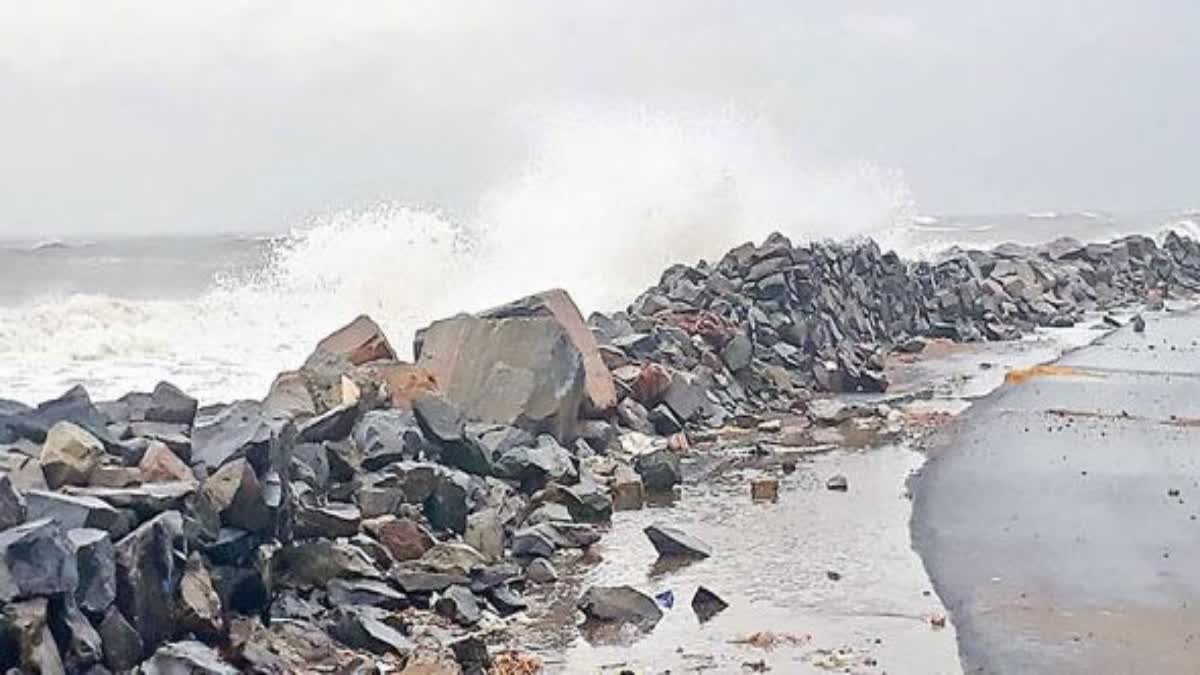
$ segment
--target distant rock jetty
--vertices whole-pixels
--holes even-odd
[[[35,407],[0,400],[0,668],[40,672],[290,672],[320,668],[336,671],[480,672],[531,666],[532,658],[505,648],[503,619],[526,610],[529,585],[555,582],[554,557],[562,549],[584,549],[598,542],[614,510],[641,508],[647,494],[671,490],[683,480],[679,455],[730,423],[778,434],[782,425],[763,416],[786,411],[816,428],[889,417],[885,406],[840,403],[821,395],[886,390],[885,353],[920,350],[927,339],[966,341],[1014,339],[1038,326],[1070,326],[1092,311],[1124,306],[1160,308],[1165,299],[1200,291],[1200,244],[1171,233],[1161,245],[1144,236],[1091,245],[1064,239],[1039,247],[1002,246],[990,251],[952,251],[938,262],[909,263],[871,243],[794,245],[781,235],[738,247],[714,264],[672,267],[624,312],[583,317],[566,292],[552,290],[483,312],[447,317],[418,332],[412,363],[403,362],[374,321],[363,316],[322,340],[300,369],[280,374],[263,399],[205,406],[170,384],[96,403],[81,386]],[[589,621],[622,622],[650,631],[661,615],[652,598],[625,587],[589,589],[578,605]]]

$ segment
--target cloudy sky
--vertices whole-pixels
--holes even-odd
[[[316,212],[395,198],[463,210],[520,164],[547,110],[634,106],[665,115],[734,110],[765,125],[820,166],[863,161],[900,172],[922,211],[973,212],[1005,210],[1182,208],[1198,205],[1200,134],[1196,73],[1200,68],[1200,4],[1190,0],[926,0],[922,2],[710,1],[497,2],[264,0],[257,2],[0,0],[0,236],[259,230],[279,229]]]

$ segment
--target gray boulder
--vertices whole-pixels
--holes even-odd
[[[440,595],[435,604],[435,610],[440,614],[463,626],[468,627],[476,625],[480,620],[482,612],[477,599],[470,589],[465,586],[457,585],[447,589]]]
[[[160,382],[155,388],[150,397],[149,403],[144,412],[143,421],[182,424],[191,427],[199,406],[197,400],[189,396],[173,385],[166,382]]]
[[[135,667],[142,659],[144,646],[141,637],[115,606],[109,609],[97,627],[103,646],[104,664],[114,672],[126,672]]]
[[[407,608],[410,604],[406,595],[396,590],[385,581],[366,579],[332,579],[326,587],[330,603],[336,607],[342,607],[355,605],[377,607],[391,611],[399,611]]]
[[[174,625],[174,598],[179,582],[179,573],[176,567],[172,543],[172,529],[167,520],[168,514],[163,514],[141,525],[115,545],[117,593],[116,603],[122,614],[137,632],[146,648],[152,648],[171,638]]]
[[[662,557],[685,557],[703,559],[711,556],[711,548],[706,544],[698,539],[687,534],[679,529],[660,525],[652,525],[645,528],[644,532],[658,553]]]
[[[115,600],[116,594],[116,571],[115,548],[108,533],[100,529],[81,528],[70,530],[67,535],[76,557],[78,582],[75,598],[80,608],[92,616],[103,616]]]
[[[140,672],[145,675],[238,675],[239,671],[224,660],[216,650],[200,642],[192,641],[184,641],[161,646],[148,660],[141,664]]]
[[[25,521],[27,516],[26,500],[15,488],[12,481],[6,473],[0,473],[0,531],[13,527]]]
[[[660,621],[663,615],[654,599],[629,586],[609,587],[594,586],[588,589],[576,604],[589,620],[604,623],[629,624],[643,630],[650,630]]]
[[[375,410],[365,414],[356,426],[353,432],[354,443],[364,452],[363,468],[368,471],[377,471],[395,462],[406,460],[418,460],[436,450],[436,446],[426,438],[412,411],[396,410]]]
[[[49,596],[74,593],[78,583],[78,572],[74,552],[69,541],[59,525],[50,519],[39,519],[0,532],[0,603],[36,596]]]
[[[374,607],[358,606],[336,608],[334,614],[334,624],[330,632],[336,639],[351,648],[364,650],[377,654],[397,654],[405,658],[415,649],[413,642],[394,626],[389,623],[391,616],[389,612]]]
[[[665,449],[660,449],[649,453],[638,456],[635,461],[634,468],[639,475],[646,490],[652,492],[658,492],[670,490],[676,485],[682,482],[682,469],[679,457],[669,450]]]
[[[503,454],[496,462],[496,471],[499,476],[519,481],[523,492],[532,493],[542,489],[550,482],[569,484],[578,481],[578,474],[571,454],[550,436],[541,436],[535,446],[514,447]]]

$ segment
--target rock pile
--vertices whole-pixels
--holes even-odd
[[[746,244],[729,251],[717,264],[676,265],[664,272],[659,283],[639,296],[625,312],[592,315],[588,322],[600,340],[602,356],[615,377],[622,400],[617,409],[622,423],[638,431],[668,433],[699,422],[718,426],[731,417],[786,407],[814,392],[881,392],[889,386],[881,358],[884,350],[917,351],[927,337],[966,341],[1014,339],[1038,326],[1069,326],[1082,319],[1083,312],[1160,299],[1168,294],[1200,291],[1200,243],[1171,233],[1161,246],[1147,236],[1132,236],[1103,244],[1085,244],[1066,237],[1038,247],[1003,245],[989,251],[951,250],[937,262],[909,263],[871,241],[845,244],[818,243],[797,245],[776,233],[760,245]]]

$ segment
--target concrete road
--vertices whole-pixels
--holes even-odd
[[[914,480],[913,541],[958,630],[960,655],[967,673],[1200,673],[1200,345],[1200,315],[1169,314],[1152,319],[1144,335],[1125,327],[1096,345],[1074,352],[1058,362],[1072,370],[1045,373],[1007,384],[966,412]]]

